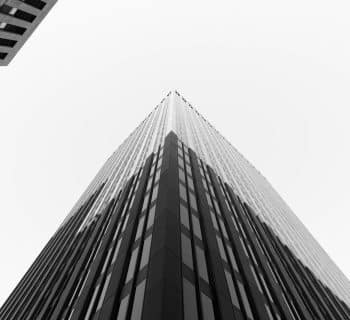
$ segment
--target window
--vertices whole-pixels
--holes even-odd
[[[213,212],[211,211],[210,210],[211,217],[214,227],[217,231],[219,231],[218,224],[217,226],[216,218]]]
[[[149,261],[149,257],[151,245],[152,235],[151,235],[145,240],[142,253],[141,261],[139,269],[141,270],[148,262]]]
[[[187,279],[183,279],[183,293],[184,313],[184,319],[187,320],[197,320],[198,318],[198,313],[197,309],[196,298],[195,289],[192,283],[190,283]]]
[[[231,301],[233,305],[237,308],[239,308],[239,304],[237,295],[231,275],[225,270],[226,281],[227,281],[228,286],[231,298]]]
[[[215,320],[215,318],[212,301],[210,298],[205,295],[206,294],[201,293],[202,309],[203,319],[206,320]]]
[[[208,193],[206,192],[205,194],[207,199],[208,205],[211,206],[211,199]]]
[[[179,158],[179,167],[183,169],[184,169],[184,163],[183,159]]]
[[[253,319],[253,317],[249,302],[247,297],[246,292],[244,288],[242,283],[239,281],[238,280],[238,285],[239,289],[243,302],[244,307],[248,318]]]
[[[191,190],[194,191],[194,186],[193,181],[189,176],[188,179],[188,185]]]
[[[157,183],[160,177],[160,172],[161,172],[159,169],[156,173],[155,179],[155,183]]]
[[[152,226],[153,226],[155,215],[155,208],[157,207],[153,206],[152,206],[150,210],[147,224],[147,229],[148,229]]]
[[[240,241],[244,250],[245,253],[248,257],[248,253],[244,242],[240,236]]]
[[[92,311],[92,309],[94,305],[97,295],[100,285],[97,285],[95,288],[92,298],[91,298],[89,306],[86,314],[84,320],[85,320],[89,319]]]
[[[228,235],[226,231],[226,228],[222,220],[220,219],[218,219],[221,227],[222,229],[223,234],[226,239],[228,239]]]
[[[106,256],[105,260],[101,273],[103,274],[106,270],[108,262],[109,259],[112,251],[112,247],[110,247]]]
[[[98,303],[97,310],[99,310],[102,306],[103,301],[109,284],[111,276],[111,272],[110,274],[108,274],[107,278],[106,278],[102,292],[100,296],[99,302]]]
[[[118,314],[117,320],[125,320],[126,318],[127,309],[129,300],[129,296],[126,296],[121,302]]]
[[[237,272],[239,272],[238,266],[237,265],[236,260],[233,253],[232,248],[229,246],[227,246],[227,249],[228,253],[233,269]]]
[[[271,302],[273,302],[273,298],[272,298],[270,290],[266,283],[264,278],[262,274],[260,273],[259,273],[261,281],[263,285],[264,286],[267,293],[268,297]]]
[[[193,270],[193,263],[191,246],[191,242],[189,238],[185,235],[182,232],[181,237],[182,253],[182,257],[183,263],[184,263],[190,268]]]
[[[131,316],[131,320],[141,320],[143,301],[144,297],[145,285],[146,281],[144,280],[138,285],[136,289],[134,303]]]
[[[6,39],[0,38],[0,46],[13,47],[14,47],[17,42],[17,41]]]
[[[182,224],[189,229],[189,222],[188,211],[186,207],[180,203],[180,219]]]
[[[146,190],[147,193],[150,189],[152,184],[152,179],[149,179]]]
[[[232,215],[231,217],[232,221],[236,229],[238,229],[238,227],[236,223],[235,219]]]
[[[137,247],[133,252],[130,260],[129,267],[125,283],[126,283],[132,279],[134,272],[136,264],[137,254],[138,256],[139,247]]]
[[[208,277],[206,261],[205,257],[204,252],[200,247],[196,246],[196,253],[198,269],[199,274],[207,283],[208,281]]]
[[[180,182],[181,180],[184,184],[185,182],[185,174],[183,170],[181,169],[179,169],[179,176]]]
[[[121,242],[121,240],[119,239],[116,247],[114,253],[112,261],[112,263],[114,263],[117,257],[119,250]]]
[[[157,197],[158,193],[159,185],[156,185],[154,188],[152,196],[152,198],[151,202],[153,202]]]
[[[179,186],[180,196],[186,203],[187,201],[187,199],[185,186],[180,183]]]
[[[154,176],[153,175],[155,171],[155,163],[153,163],[152,166],[150,174],[150,176]]]
[[[274,319],[272,315],[271,311],[268,305],[265,304],[265,307],[266,309],[270,320],[273,320]]]
[[[217,236],[216,235],[218,245],[221,258],[226,262],[227,262],[226,253],[225,253],[222,240]]]
[[[256,283],[260,292],[263,293],[261,286],[258,280],[257,275],[252,265],[250,265],[250,268],[253,275]]]
[[[196,216],[192,214],[192,221],[194,234],[200,239],[202,240],[201,228],[200,227],[199,220]]]
[[[141,211],[145,211],[147,207],[148,203],[149,195],[149,193],[147,193],[144,199],[143,206]]]
[[[196,211],[198,211],[196,200],[194,194],[190,192],[189,194],[190,200],[190,204],[192,208]]]
[[[216,210],[219,215],[221,215],[221,212],[218,205],[216,200],[214,200],[214,205]]]
[[[138,226],[136,235],[135,240],[135,241],[139,239],[141,235],[144,223],[145,217],[145,215],[143,215],[140,219]]]

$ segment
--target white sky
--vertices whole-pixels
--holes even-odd
[[[94,1],[90,0],[60,0],[8,68],[0,69],[0,189],[1,199],[0,250],[1,254],[0,281],[0,305],[10,293],[107,158],[170,89],[177,89],[188,100],[264,174],[347,276],[350,277],[350,259],[348,255],[349,232],[350,128],[350,58],[350,6],[348,1],[297,0],[289,3],[280,1],[169,1],[129,0],[126,6],[115,0]]]

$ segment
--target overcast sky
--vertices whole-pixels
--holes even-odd
[[[0,305],[5,300],[107,158],[127,136],[171,89],[177,89],[189,101],[264,174],[346,275],[350,278],[350,259],[348,254],[350,214],[349,192],[350,170],[349,120],[350,94],[350,7],[348,1],[297,0],[292,2],[280,1],[169,1],[129,0],[126,6],[122,1],[60,0],[8,68],[0,68],[0,184],[1,206],[0,243],[1,260],[0,279]]]

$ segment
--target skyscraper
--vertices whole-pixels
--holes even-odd
[[[0,66],[8,65],[10,62],[30,36],[46,15],[51,9],[57,0],[0,0]]]
[[[0,310],[0,319],[72,319],[76,320],[173,319],[260,319],[272,320],[287,319],[350,319],[350,287],[349,282],[263,176],[182,97],[176,91],[168,94],[150,114],[109,158]]]

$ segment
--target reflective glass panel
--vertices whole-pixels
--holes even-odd
[[[192,283],[190,283],[187,279],[183,279],[183,292],[184,312],[184,319],[187,320],[197,320],[198,318],[197,306],[196,299],[195,289]]]
[[[145,280],[139,284],[136,289],[134,303],[131,316],[131,320],[141,320],[143,301],[144,297],[145,285],[146,281]]]

